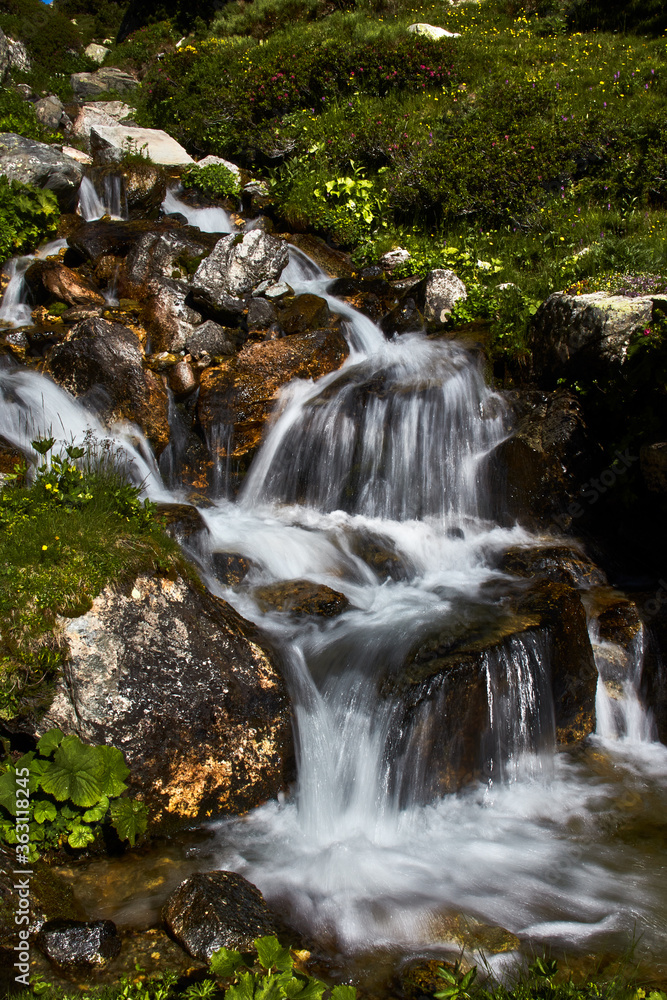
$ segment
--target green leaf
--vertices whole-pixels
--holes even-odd
[[[213,953],[210,960],[210,967],[212,972],[220,978],[226,978],[232,976],[240,966],[244,964],[242,956],[239,952],[222,947]]]
[[[356,991],[355,987],[348,985],[342,984],[335,987],[334,988],[331,993],[331,1000],[356,1000],[357,991]]]
[[[50,822],[55,820],[57,813],[55,804],[47,800],[40,800],[35,803],[33,815],[35,822],[41,824],[46,821]]]
[[[46,757],[50,756],[62,742],[64,735],[60,729],[54,728],[46,732],[40,739],[37,744],[37,748],[40,754]]]
[[[109,798],[104,794],[97,804],[90,809],[85,811],[82,817],[83,821],[88,823],[97,822],[103,820],[109,807]]]
[[[110,808],[112,825],[116,830],[121,840],[127,839],[133,847],[136,837],[146,831],[148,819],[147,809],[144,803],[133,799],[123,798],[112,803]]]
[[[0,775],[0,805],[12,816],[16,816],[16,781],[14,768]]]
[[[320,1000],[327,988],[325,984],[318,980],[310,977],[304,980],[296,978],[286,985],[284,989],[285,995],[293,1000]],[[342,989],[351,990],[351,994],[345,993],[341,995],[340,1000],[356,1000],[356,991],[351,987],[342,987]]]
[[[67,839],[69,846],[78,849],[83,848],[95,840],[95,835],[89,826],[82,824],[77,824],[70,833]]]
[[[443,967],[437,969],[437,974],[454,986],[458,986],[458,979],[447,969]]]
[[[48,764],[41,778],[41,787],[59,801],[70,800],[76,805],[88,808],[95,805],[100,799],[102,792],[99,779],[101,768],[101,762],[96,748],[84,745],[78,737],[72,734],[64,738],[55,754],[54,761]]]
[[[289,949],[281,946],[277,938],[273,935],[268,935],[254,940],[254,944],[257,951],[259,961],[264,968],[268,970],[274,967],[281,971],[291,970],[293,966],[293,961]]]
[[[114,747],[101,745],[96,748],[101,764],[100,773],[98,779],[103,794],[112,798],[120,796],[127,788],[124,780],[129,776],[130,771],[125,762],[122,751]]]
[[[227,990],[225,996],[225,1000],[254,1000],[254,976],[249,972],[241,974],[238,982]]]
[[[255,989],[255,1000],[279,1000],[283,995],[283,984],[282,977],[273,975],[261,976],[256,982]]]

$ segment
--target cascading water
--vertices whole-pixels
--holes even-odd
[[[640,626],[626,649],[615,642],[601,640],[597,624],[593,621],[590,626],[590,635],[599,677],[596,696],[597,735],[605,740],[621,740],[630,744],[652,743],[655,738],[655,727],[649,711],[643,705],[640,694],[640,687],[644,656],[644,628]]]
[[[376,325],[331,296],[352,350],[343,368],[315,382],[298,381],[288,386],[239,497],[203,508],[211,551],[244,555],[252,569],[235,590],[222,585],[210,569],[209,586],[273,635],[288,670],[296,724],[298,781],[291,797],[264,806],[245,817],[216,823],[216,838],[189,864],[238,870],[256,884],[292,924],[335,952],[357,952],[385,945],[400,954],[448,954],[447,920],[456,913],[503,926],[531,945],[623,950],[634,933],[643,934],[640,949],[659,958],[667,907],[667,873],[663,866],[647,867],[641,847],[615,836],[619,794],[641,797],[649,785],[651,818],[667,812],[667,804],[654,789],[667,773],[667,749],[657,744],[610,743],[611,726],[600,713],[605,759],[555,755],[548,641],[539,633],[524,632],[484,655],[481,668],[483,706],[468,737],[475,740],[482,778],[457,794],[440,794],[449,786],[432,765],[442,745],[459,746],[463,711],[443,674],[422,685],[418,697],[404,686],[405,663],[418,642],[441,629],[474,624],[495,613],[506,578],[493,569],[494,555],[531,539],[522,529],[497,527],[487,514],[486,456],[509,432],[503,400],[486,386],[473,360],[458,344],[412,335],[387,342]],[[78,439],[94,418],[36,372],[0,371],[0,418],[12,441],[25,447],[37,431]],[[347,597],[350,607],[335,619],[294,619],[287,613],[261,611],[255,597],[256,586],[299,579],[327,585]],[[323,293],[325,278],[316,266],[296,250],[281,277],[295,288]],[[149,455],[134,449],[135,475],[154,496],[166,495]],[[96,914],[132,924],[132,906],[110,913],[100,904]],[[177,447],[162,463],[171,482],[177,484]],[[614,722],[615,735],[631,735],[632,724]],[[122,447],[133,447],[121,428],[117,432]]]
[[[85,221],[95,221],[106,215],[115,220],[123,220],[128,218],[123,176],[119,174],[106,174],[102,179],[103,197],[99,195],[93,180],[88,176],[83,178],[80,187],[77,211]]]
[[[197,208],[189,205],[177,196],[177,188],[169,188],[162,204],[162,210],[167,214],[180,214],[185,216],[189,224],[198,228],[203,232],[210,233],[229,233],[234,232],[236,228],[225,210],[217,206],[213,206]]]
[[[17,328],[32,325],[31,308],[28,301],[29,297],[28,287],[24,275],[35,259],[41,259],[58,254],[67,244],[66,239],[58,239],[47,244],[32,255],[11,259],[6,266],[9,280],[0,307],[0,323]]]

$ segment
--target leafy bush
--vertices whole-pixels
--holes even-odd
[[[38,0],[3,0],[0,4],[0,28],[13,39],[24,42],[33,61],[50,73],[60,73],[67,74],[89,68],[88,61],[81,57],[83,38],[77,27],[58,8],[49,6]]]
[[[240,192],[240,186],[235,174],[222,164],[211,164],[204,167],[193,166],[186,169],[180,178],[184,188],[194,188],[211,197],[231,197],[238,196]]]
[[[0,202],[2,209],[0,216],[0,260],[4,260],[15,254],[32,250],[47,237],[55,232],[60,216],[57,198],[53,192],[36,188],[16,181],[8,181],[6,177],[0,175]]]
[[[63,455],[55,455],[41,464],[30,487],[21,485],[21,469],[17,470],[15,481],[4,485],[0,496],[0,719],[20,715],[38,717],[50,702],[52,683],[67,653],[57,625],[57,615],[74,617],[84,614],[108,582],[135,578],[138,572],[169,571],[182,566],[177,545],[168,538],[154,515],[154,506],[141,499],[139,489],[128,482],[122,459],[108,441],[95,447],[91,442],[85,455],[82,448],[70,446]],[[33,441],[33,447],[45,456],[54,444],[52,439]]]
[[[66,842],[71,848],[82,849],[93,843],[105,824],[112,826],[121,840],[128,840],[133,847],[137,837],[146,831],[148,811],[142,802],[122,796],[127,789],[125,781],[130,772],[119,749],[105,745],[93,746],[85,744],[74,734],[65,736],[59,729],[51,729],[44,734],[37,744],[36,752],[30,751],[15,761],[7,760],[0,764],[0,841],[8,845],[20,843],[17,833],[17,788],[29,792],[27,830],[30,852],[26,855],[31,863],[43,852],[58,848]]]
[[[44,130],[35,115],[33,106],[27,102],[15,91],[8,87],[0,89],[0,132],[6,132],[15,133],[40,142],[44,137]]]
[[[175,43],[178,39],[169,21],[161,21],[146,27],[141,28],[129,36],[120,44],[114,47],[106,60],[106,66],[118,66],[128,71],[133,71],[142,76],[150,65],[155,62],[158,53],[174,51]]]

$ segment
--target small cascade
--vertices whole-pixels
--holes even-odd
[[[32,325],[31,307],[29,303],[29,290],[24,277],[26,272],[35,259],[44,259],[58,254],[68,243],[64,238],[50,242],[31,255],[18,258],[13,258],[6,264],[6,270],[9,280],[0,307],[0,323],[17,328]]]
[[[216,206],[198,208],[190,206],[177,195],[178,188],[171,187],[167,192],[161,208],[165,214],[180,214],[186,217],[189,225],[199,228],[201,232],[225,234],[235,232],[237,228],[232,222],[228,214],[223,208]]]
[[[95,221],[105,216],[118,220],[127,219],[128,215],[123,174],[106,174],[102,180],[103,193],[101,198],[91,177],[86,175],[81,181],[77,211],[86,222]]]
[[[589,630],[599,677],[596,693],[596,734],[603,739],[631,744],[651,743],[656,739],[655,727],[650,711],[643,705],[640,693],[645,644],[644,627],[640,626],[631,641],[625,647],[613,642],[601,640],[597,623],[592,620]]]

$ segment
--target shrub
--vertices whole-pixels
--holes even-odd
[[[88,61],[77,57],[81,53],[83,38],[77,27],[71,23],[70,19],[58,10],[47,5],[38,0],[3,0],[0,4],[0,26],[6,34],[15,39],[24,42],[33,61],[40,67],[51,73],[62,73],[67,74],[88,68]]]
[[[17,92],[8,87],[0,89],[0,132],[12,132],[39,141],[44,138],[44,129],[36,118],[32,105],[24,100]]]
[[[23,801],[26,805],[25,830],[29,839],[27,850],[22,852],[31,863],[43,852],[59,848],[66,842],[71,848],[82,849],[93,843],[105,825],[110,825],[122,840],[128,840],[133,847],[138,835],[145,832],[147,825],[147,811],[143,803],[122,795],[128,789],[125,780],[130,773],[120,750],[107,745],[93,746],[85,744],[74,734],[66,736],[58,729],[51,729],[40,738],[35,751],[24,754],[17,760],[7,759],[0,764],[0,841],[8,845],[20,844],[17,828],[17,809]]]
[[[193,166],[186,169],[180,178],[184,188],[194,188],[211,197],[231,197],[238,196],[240,192],[240,186],[236,175],[223,164],[211,164],[204,167]]]
[[[36,188],[16,181],[8,181],[6,177],[0,175],[0,202],[2,209],[0,216],[0,259],[4,260],[15,254],[32,250],[48,236],[55,232],[60,215],[57,198],[53,192]]]

